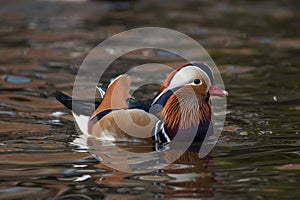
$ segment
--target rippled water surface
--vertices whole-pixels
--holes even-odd
[[[175,199],[298,199],[300,195],[299,189],[300,171],[300,122],[300,62],[299,1],[293,0],[271,1],[236,1],[232,0],[215,2],[207,1],[132,1],[101,1],[67,0],[63,1],[37,0],[2,0],[0,6],[0,199],[152,199],[156,198]],[[104,152],[109,156],[117,156],[109,149],[109,145],[93,148],[92,152],[79,145],[80,138],[76,130],[70,112],[57,102],[53,96],[54,90],[60,90],[70,94],[78,68],[89,51],[106,38],[124,30],[146,26],[159,26],[173,29],[183,32],[200,42],[210,54],[221,71],[224,83],[230,95],[227,99],[227,117],[222,135],[210,155],[204,159],[199,159],[197,151],[187,151],[175,162],[164,169],[159,166],[152,172],[128,173],[111,169],[93,157],[90,153]],[[122,57],[116,61],[106,73],[101,84],[106,85],[110,79],[134,65],[155,62],[177,66],[174,56],[166,52],[144,49]],[[122,144],[128,151],[149,151],[151,146],[136,144]],[[120,163],[124,167],[135,167],[141,160],[132,159],[125,163]],[[154,95],[154,88],[148,88],[148,95]],[[90,140],[88,144],[93,147],[95,141]],[[168,160],[167,155],[160,162]]]

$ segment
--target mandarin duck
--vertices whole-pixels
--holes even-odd
[[[168,75],[158,93],[153,99],[150,105],[137,101],[130,97],[129,93],[131,84],[131,78],[127,75],[123,74],[114,79],[109,85],[105,92],[102,88],[97,88],[99,93],[103,95],[102,101],[96,101],[96,109],[90,107],[80,101],[73,98],[61,92],[56,91],[56,99],[73,111],[76,122],[80,129],[84,134],[95,137],[104,141],[137,141],[148,142],[169,143],[177,134],[187,134],[192,131],[196,132],[194,141],[202,141],[207,134],[212,117],[212,111],[210,103],[210,95],[224,96],[229,94],[226,91],[218,87],[215,83],[213,74],[211,68],[207,65],[203,63],[190,63],[177,68]],[[95,111],[90,115],[88,114],[91,110]]]

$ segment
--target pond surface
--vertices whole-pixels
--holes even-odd
[[[299,0],[274,1],[219,1],[215,3],[208,1],[185,1],[181,2],[167,1],[115,1],[98,1],[70,0],[61,1],[1,0],[0,9],[0,199],[157,199],[298,199],[300,183],[300,58]],[[56,89],[71,94],[76,74],[84,58],[98,43],[115,34],[125,30],[145,26],[160,26],[183,32],[201,43],[210,54],[221,72],[226,89],[230,95],[227,99],[227,117],[222,135],[210,155],[204,159],[199,159],[197,152],[188,151],[175,162],[164,169],[156,169],[152,172],[133,174],[110,169],[92,156],[88,150],[79,146],[74,142],[81,138],[75,129],[72,114],[55,100],[53,94]],[[163,52],[155,52],[146,49],[120,58],[106,75],[101,84],[105,85],[113,77],[125,72],[131,66],[155,61],[166,64],[176,64],[176,60],[170,54]],[[128,150],[140,150],[151,148],[150,146],[127,144]]]

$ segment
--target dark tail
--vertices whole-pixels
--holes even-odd
[[[56,99],[66,107],[70,109],[71,111],[72,109],[72,97],[65,94],[59,91],[56,91],[55,94]]]
[[[90,116],[99,105],[100,104],[102,99],[80,99],[78,98],[74,99],[74,98],[63,93],[59,91],[56,91],[55,94],[56,99],[66,107],[74,112],[75,114],[80,115]]]

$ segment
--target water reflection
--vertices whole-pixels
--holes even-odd
[[[168,162],[175,156],[177,158],[176,151],[164,150],[166,151],[153,151],[153,146],[148,144],[133,144],[129,145],[112,143],[104,143],[93,138],[88,138],[87,143],[89,151],[92,155],[100,161],[96,166],[102,169],[112,170],[115,175],[107,174],[102,175],[98,183],[114,188],[118,194],[140,195],[144,194],[150,189],[154,196],[151,198],[204,198],[213,197],[213,174],[210,168],[212,164],[212,157],[209,156],[204,159],[200,159],[198,151],[200,143],[182,154],[181,150],[177,152],[181,156],[173,163]],[[139,153],[134,156],[130,156],[122,151],[122,155],[117,149],[116,145],[123,150],[126,148],[127,151]],[[115,196],[108,191],[107,194],[107,198]],[[121,171],[110,168],[109,165],[122,170]],[[76,138],[75,142],[79,142]],[[154,171],[149,173],[148,171]]]

